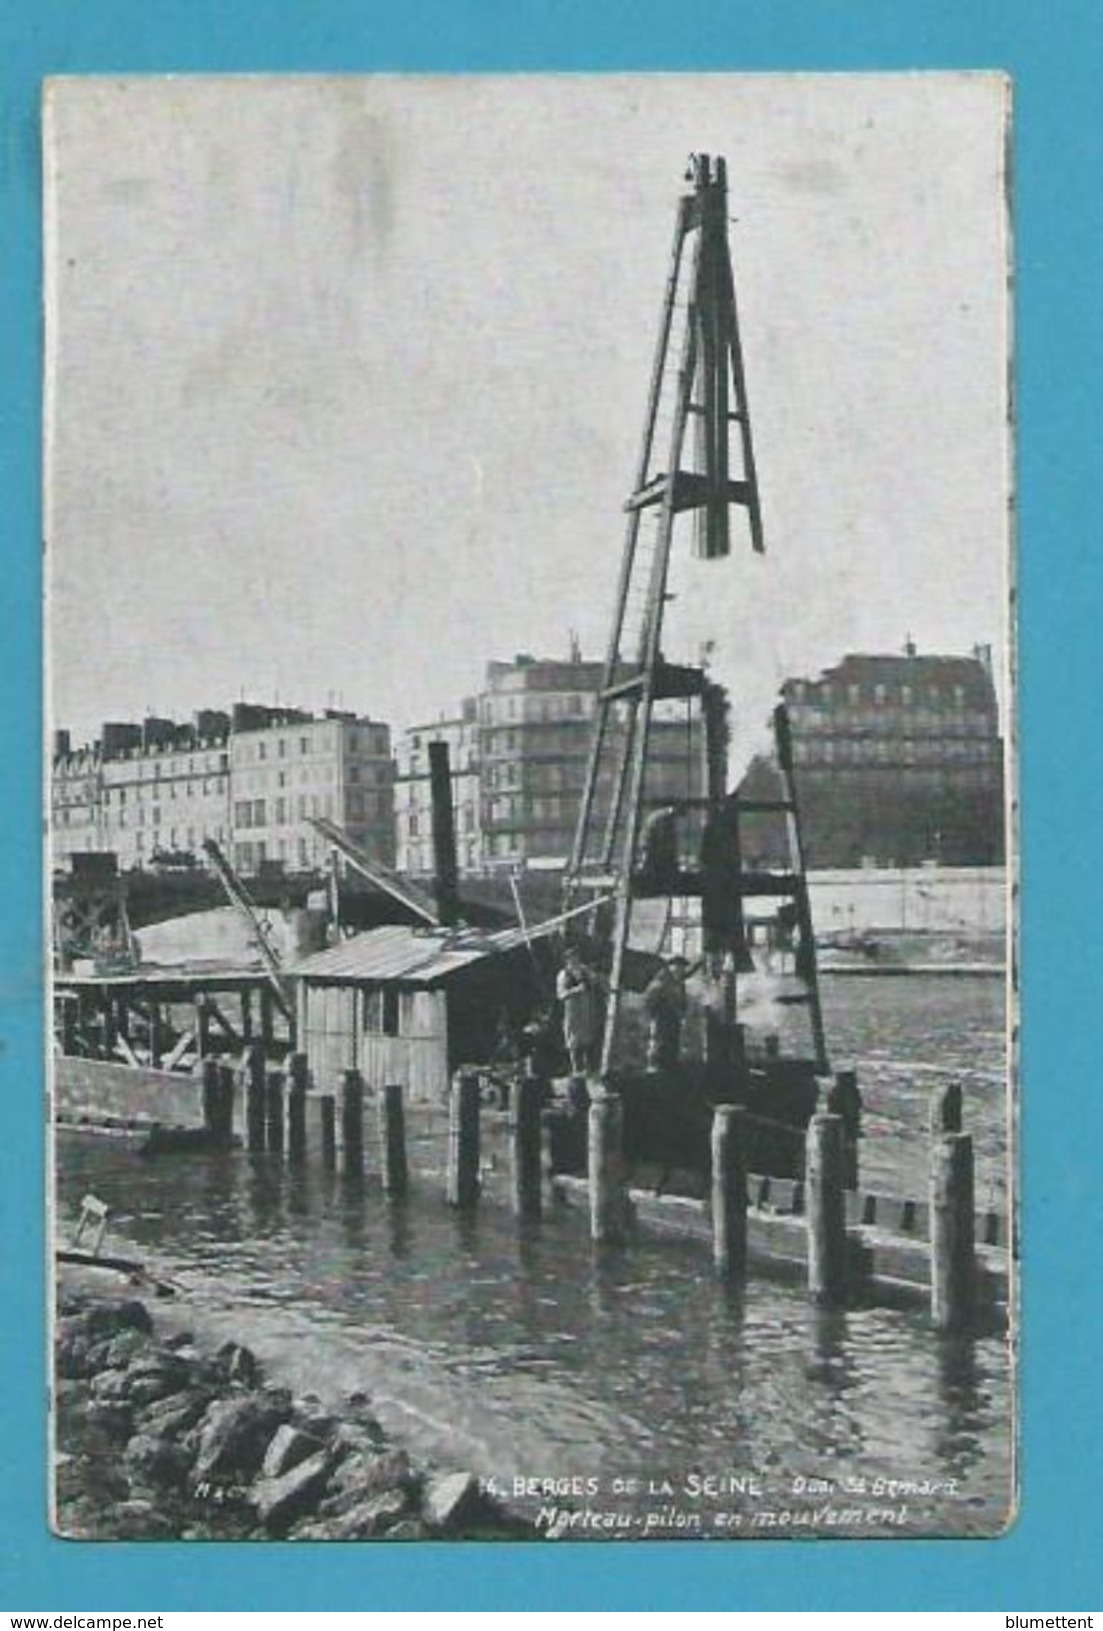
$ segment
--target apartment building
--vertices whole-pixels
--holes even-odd
[[[375,857],[390,863],[394,853],[393,776],[389,726],[363,716],[331,710],[317,717],[307,711],[237,703],[231,711],[204,710],[187,724],[151,717],[140,723],[108,722],[94,745],[73,751],[67,732],[56,733],[51,783],[51,849],[55,866],[77,851],[115,852],[121,870],[202,863],[204,839],[214,839],[244,876],[262,871],[316,869],[326,861],[327,847],[309,823],[309,816],[328,816]]]
[[[245,876],[273,866],[286,871],[316,869],[326,862],[329,847],[310,824],[310,817],[323,817],[341,826],[350,838],[373,857],[392,866],[394,859],[394,780],[389,726],[352,713],[327,710],[320,718],[294,710],[265,710],[269,717],[263,722],[237,714],[230,742],[232,860]]]
[[[73,752],[66,731],[56,734],[51,791],[52,851],[55,864],[76,851],[115,852],[121,870],[145,867],[193,854],[206,836],[225,842],[229,827],[228,714],[202,710],[187,724],[150,716],[141,723],[107,722],[97,742]]]
[[[554,869],[563,865],[572,847],[590,751],[596,696],[604,678],[604,665],[573,652],[567,660],[537,658],[527,654],[488,664],[483,691],[465,702],[460,717],[409,730],[398,745],[398,864],[404,871],[427,874],[433,870],[427,744],[434,739],[450,742],[460,870],[468,873],[525,867]],[[704,785],[700,722],[680,705],[662,704],[653,723],[646,795],[651,804],[700,794]],[[598,789],[598,813],[608,807],[612,788],[603,782]]]
[[[1004,757],[989,647],[977,647],[970,656],[921,654],[910,641],[903,654],[847,656],[815,678],[791,678],[782,687],[792,726],[794,769],[808,864],[814,867],[910,866],[932,861],[954,866],[1000,865],[1004,860]],[[742,786],[748,798],[765,792],[773,774],[767,761],[756,761]],[[747,844],[767,852],[775,848],[777,835],[766,820],[748,823]]]

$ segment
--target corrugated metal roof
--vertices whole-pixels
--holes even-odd
[[[519,931],[491,934],[472,928],[444,929],[389,925],[361,933],[298,963],[287,970],[292,976],[337,981],[392,981],[428,985],[449,977],[483,958],[524,948],[525,941]]]

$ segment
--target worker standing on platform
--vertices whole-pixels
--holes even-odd
[[[568,949],[564,964],[557,977],[556,996],[562,1006],[562,1020],[564,1041],[570,1058],[571,1072],[577,1075],[585,1074],[594,1067],[594,1058],[598,1036],[598,1002],[595,976],[584,964],[576,951]]]
[[[688,1005],[686,982],[689,966],[686,958],[676,955],[663,964],[651,979],[644,993],[644,1005],[649,1023],[647,1066],[649,1071],[672,1070],[679,1062],[682,1027]]]

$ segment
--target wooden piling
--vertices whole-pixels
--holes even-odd
[[[316,1094],[308,1096],[306,1104],[309,1149],[312,1155],[315,1151],[320,1154],[323,1166],[331,1170],[336,1166],[336,1102],[333,1094]]]
[[[559,1168],[557,1158],[561,1137],[560,1126],[563,1114],[559,1109],[545,1109],[541,1110],[540,1143],[541,1183],[542,1204],[550,1206],[562,1199],[555,1186],[555,1179]]]
[[[930,1101],[930,1133],[934,1140],[943,1135],[961,1133],[963,1128],[963,1091],[959,1081],[946,1084],[934,1092]]]
[[[274,1006],[272,989],[267,985],[262,985],[258,992],[259,1018],[261,1037],[267,1053],[271,1053],[274,1043]]]
[[[248,1150],[252,1153],[263,1152],[266,1147],[266,1076],[263,1046],[258,1042],[250,1042],[246,1049],[244,1061],[246,1108],[246,1140]]]
[[[304,1053],[296,1052],[288,1056],[287,1125],[287,1151],[289,1159],[297,1164],[306,1158],[306,1101],[309,1081],[307,1059]]]
[[[151,1068],[156,1069],[160,1067],[162,1056],[162,1046],[164,1038],[164,1027],[161,1006],[157,1001],[151,1001],[149,1005],[149,1061]]]
[[[282,1155],[284,1151],[285,1123],[285,1080],[283,1072],[271,1072],[267,1074],[265,1107],[266,1111],[266,1148],[271,1153]]]
[[[450,1104],[447,1186],[447,1201],[453,1207],[466,1208],[476,1205],[479,1195],[480,1132],[480,1093],[478,1076],[472,1072],[459,1071],[453,1079],[450,1092]]]
[[[858,1152],[861,1129],[862,1103],[855,1070],[843,1070],[836,1073],[833,1081],[826,1094],[826,1113],[840,1116],[843,1124],[843,1180],[845,1188],[852,1190],[858,1188]]]
[[[976,1269],[974,1229],[974,1155],[971,1135],[951,1131],[937,1137],[932,1141],[930,1195],[931,1315],[937,1329],[951,1331],[967,1328],[973,1316]]]
[[[393,1198],[402,1198],[408,1190],[408,1172],[406,1148],[403,1091],[401,1083],[386,1083],[378,1096],[378,1123],[382,1185],[385,1193]]]
[[[62,1054],[73,1057],[77,1052],[78,1045],[77,1002],[64,992],[58,999],[60,1007],[61,1043]]]
[[[510,1129],[511,1141],[511,1197],[514,1214],[523,1218],[540,1218],[542,1210],[542,1108],[544,1096],[544,1083],[537,1076],[526,1074],[516,1082],[511,1107]]]
[[[236,1098],[236,1087],[235,1074],[232,1064],[218,1062],[219,1086],[220,1128],[221,1138],[228,1148],[233,1142],[234,1133]]]
[[[721,1274],[742,1278],[746,1268],[747,1236],[746,1116],[742,1106],[718,1105],[714,1111],[711,1136],[711,1208],[714,1265]]]
[[[344,1070],[342,1077],[340,1112],[340,1136],[338,1146],[338,1165],[345,1178],[359,1178],[363,1176],[363,1113],[364,1083],[360,1071],[354,1067]]]
[[[220,1068],[216,1060],[210,1057],[201,1059],[199,1066],[199,1073],[201,1082],[203,1126],[208,1135],[215,1140],[219,1137],[220,1125]]]
[[[812,1300],[825,1305],[843,1302],[846,1293],[847,1246],[844,1194],[844,1146],[842,1117],[830,1114],[817,1114],[810,1121],[807,1134],[805,1199],[807,1219],[808,1286]]]
[[[204,994],[198,993],[194,1000],[194,1019],[197,1055],[201,1059],[205,1059],[211,1054],[211,1019],[209,1002]]]
[[[623,1112],[621,1097],[600,1087],[592,1087],[588,1116],[588,1172],[591,1238],[597,1244],[612,1244],[624,1240],[626,1214],[622,1150]]]

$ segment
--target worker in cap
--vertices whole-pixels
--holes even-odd
[[[581,1075],[593,1068],[599,1025],[596,979],[574,948],[569,948],[556,982],[556,996],[561,1005],[563,1034],[573,1074]]]

